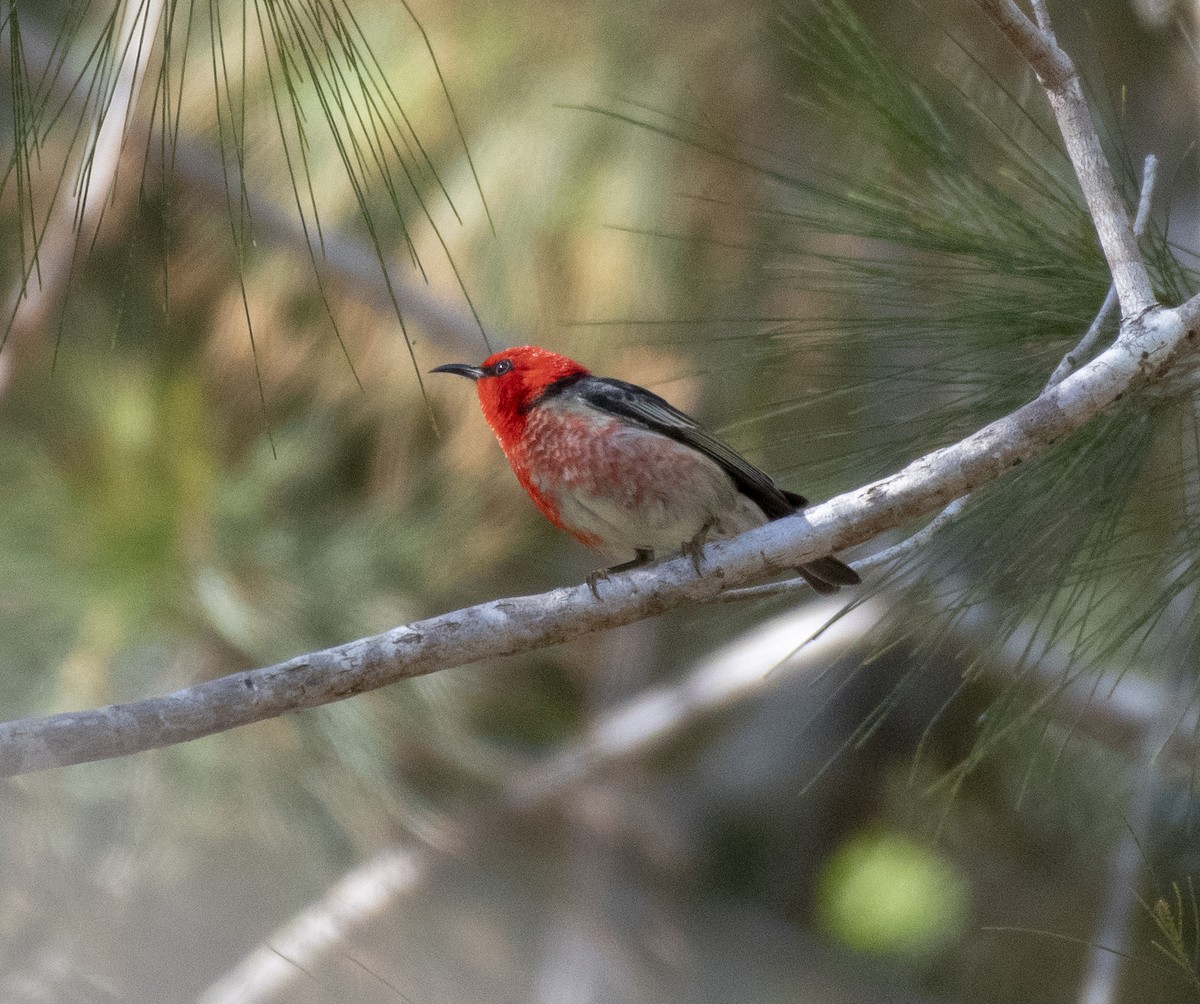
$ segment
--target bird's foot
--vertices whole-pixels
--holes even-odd
[[[654,559],[654,551],[650,549],[636,548],[635,553],[635,558],[608,568],[594,571],[588,574],[585,581],[595,597],[599,600],[598,583],[605,580],[612,574],[643,566]]]
[[[709,532],[716,526],[716,518],[710,518],[700,529],[693,538],[681,545],[682,553],[690,557],[697,575],[702,574],[702,566],[704,554],[704,548]]]

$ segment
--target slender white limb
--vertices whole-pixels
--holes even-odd
[[[0,724],[0,776],[124,755],[186,741],[299,709],[335,701],[404,679],[496,656],[523,652],[711,599],[727,589],[763,582],[824,554],[841,551],[937,510],[1050,448],[1131,391],[1162,378],[1171,368],[1190,363],[1200,318],[1200,296],[1177,309],[1158,308],[1127,324],[1121,338],[1103,353],[1033,401],[957,443],[921,457],[896,474],[735,538],[708,545],[706,574],[697,577],[689,557],[614,576],[605,583],[599,601],[584,584],[540,595],[501,599],[403,626],[384,633],[259,669],[232,674],[159,697],[89,710]]]
[[[1092,352],[1109,322],[1117,305],[1117,292],[1115,285],[1110,288],[1101,308],[1085,335],[1075,347],[1065,355],[1048,380],[1047,387],[1059,382],[1080,365]],[[1157,158],[1151,154],[1145,160],[1138,208],[1134,224],[1134,232],[1137,239],[1142,236],[1148,223],[1157,173]]]
[[[1012,0],[976,0],[1030,64],[1045,89],[1095,225],[1102,250],[1107,260],[1125,319],[1136,317],[1153,306],[1155,301],[1148,273],[1139,252],[1129,215],[1119,193],[1103,149],[1074,65],[1049,29],[1048,18],[1044,27],[1031,21]]]
[[[318,900],[300,912],[198,998],[197,1004],[241,1004],[272,999],[295,979],[306,972],[333,946],[344,942],[346,934],[379,914],[397,897],[419,885],[424,880],[429,852],[394,846],[346,874]]]

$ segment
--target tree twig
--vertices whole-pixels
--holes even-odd
[[[1029,19],[1012,0],[976,0],[1030,64],[1045,89],[1094,223],[1101,247],[1109,265],[1124,320],[1136,317],[1156,304],[1148,273],[1140,255],[1127,210],[1121,198],[1103,149],[1074,65],[1047,26],[1043,28]]]
[[[1048,387],[1059,382],[1075,369],[1091,353],[1108,323],[1117,304],[1117,292],[1114,284],[1109,290],[1100,310],[1082,339],[1060,362],[1047,382]],[[1139,239],[1143,234],[1149,218],[1157,172],[1157,158],[1152,154],[1145,158],[1138,208],[1134,224],[1134,236]]]
[[[300,974],[306,972],[335,944],[343,940],[347,931],[363,924],[380,913],[399,895],[421,884],[425,877],[430,852],[423,849],[395,846],[384,851],[347,873],[319,899],[298,913],[219,980],[208,987],[197,1000],[197,1004],[244,1004],[273,998]]]

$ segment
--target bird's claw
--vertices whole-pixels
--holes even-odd
[[[635,558],[629,561],[617,564],[607,569],[596,570],[588,574],[585,581],[595,597],[600,600],[598,585],[599,581],[608,579],[611,573],[620,572],[643,566],[654,559],[654,553],[653,549],[637,548],[635,552]]]
[[[681,551],[690,557],[697,575],[701,575],[704,556],[704,548],[708,533],[715,527],[716,519],[709,519],[700,529],[692,539],[682,544]]]

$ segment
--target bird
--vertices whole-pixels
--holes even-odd
[[[588,585],[598,598],[597,581],[615,572],[644,565],[661,552],[689,553],[699,575],[704,543],[711,538],[731,537],[771,521],[794,515],[808,504],[806,497],[779,487],[773,479],[657,394],[630,382],[598,376],[568,357],[537,346],[520,346],[493,353],[479,365],[451,362],[430,371],[454,374],[474,380],[481,409],[521,486],[548,520],[587,547],[621,563],[588,576]],[[797,570],[818,593],[827,594],[861,581],[858,573],[834,556],[825,556],[799,566]]]

